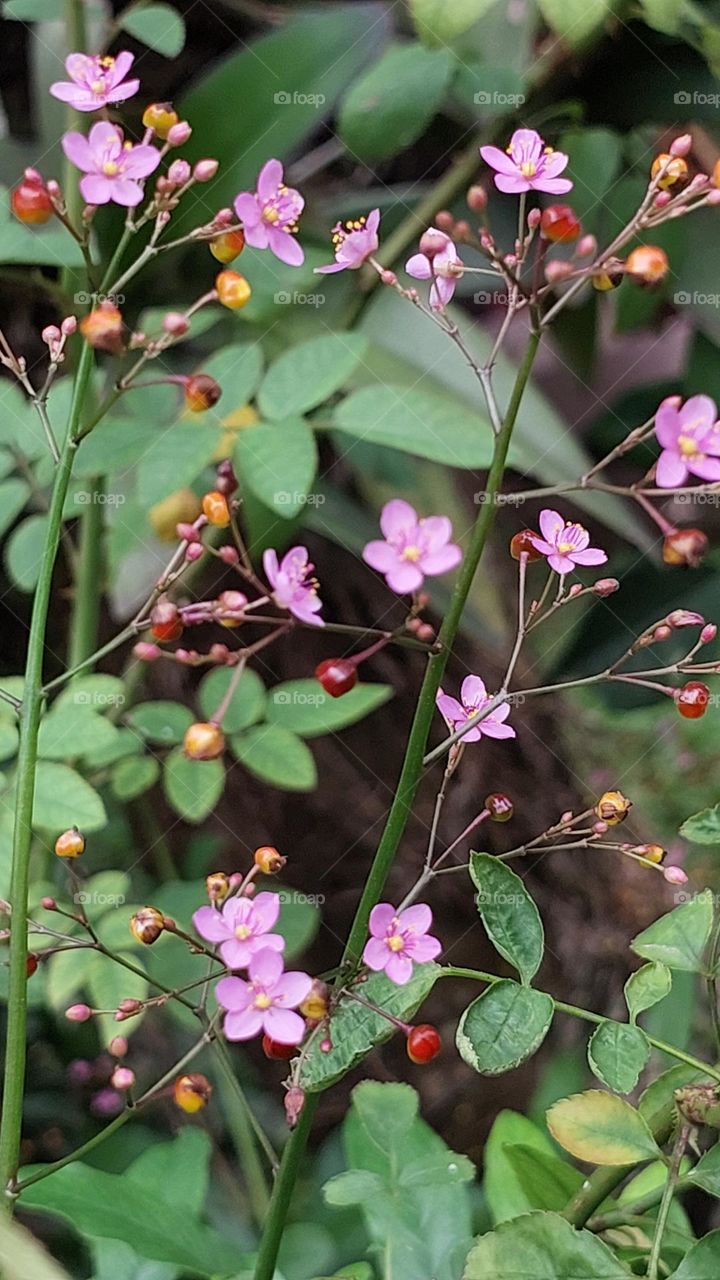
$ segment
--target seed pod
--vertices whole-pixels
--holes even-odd
[[[221,528],[229,526],[231,519],[230,509],[226,497],[220,491],[214,490],[205,494],[202,500],[202,510],[209,524]]]
[[[172,108],[171,103],[153,103],[146,108],[142,117],[142,122],[146,129],[151,129],[162,140],[166,139],[171,128],[178,124],[178,115]]]
[[[185,386],[185,405],[192,412],[202,412],[215,405],[220,398],[222,393],[221,387],[214,378],[204,373],[200,373],[188,377]]]
[[[189,1073],[177,1077],[174,1086],[173,1093],[175,1104],[188,1114],[193,1114],[203,1109],[210,1101],[213,1089],[212,1085],[205,1075],[198,1073]]]
[[[243,232],[239,230],[224,232],[209,243],[210,252],[221,263],[230,263],[241,253],[245,245],[245,238]]]
[[[618,825],[627,818],[632,803],[620,790],[607,791],[603,794],[595,807],[595,811],[599,819],[609,826]]]
[[[221,755],[225,748],[225,739],[222,730],[216,725],[210,722],[196,722],[188,728],[184,736],[183,745],[186,756],[190,759],[201,761],[213,760]]]
[[[65,831],[57,838],[54,848],[55,853],[58,857],[73,858],[80,856],[84,853],[86,846],[85,838],[76,826]]]
[[[277,849],[271,846],[263,846],[255,850],[254,857],[254,863],[264,875],[275,875],[279,873],[286,864],[287,859],[281,855]]]
[[[632,250],[625,261],[625,272],[638,283],[650,287],[658,284],[664,280],[669,270],[669,263],[667,255],[664,250],[657,246],[641,245]]]
[[[484,806],[489,812],[491,819],[497,822],[504,822],[508,821],[513,817],[514,811],[514,806],[512,800],[506,795],[502,793],[491,793],[485,799]]]
[[[23,179],[11,192],[11,208],[14,215],[20,222],[27,226],[42,225],[48,221],[53,212],[53,206],[49,191],[43,179],[36,170],[26,169]]]
[[[157,941],[165,926],[165,919],[163,913],[153,906],[146,906],[134,914],[129,921],[129,930],[139,943],[150,945]]]
[[[227,897],[230,891],[230,883],[226,874],[222,872],[216,872],[207,876],[205,881],[208,897],[211,902],[223,902]]]
[[[666,536],[663,542],[662,555],[664,562],[671,565],[681,565],[685,567],[695,568],[699,566],[708,548],[708,538],[701,530],[693,528],[682,528],[674,530]]]
[[[674,186],[680,189],[686,185],[689,177],[688,166],[684,158],[679,155],[674,155],[667,153],[661,153],[654,160],[651,169],[651,178],[655,180],[662,169],[664,171],[656,184],[661,190],[667,190]]]
[[[101,303],[80,319],[79,328],[86,341],[95,349],[116,355],[122,352],[124,346],[123,335],[124,324],[121,312],[113,303],[106,301]]]

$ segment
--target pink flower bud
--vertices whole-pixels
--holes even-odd
[[[380,274],[381,281],[384,285],[393,286],[397,283],[397,276],[395,272],[389,269],[384,269]]]
[[[679,627],[701,625],[705,623],[704,616],[696,612],[683,609],[678,609],[671,612],[665,621],[672,627]]]
[[[165,314],[162,323],[163,330],[167,333],[177,337],[182,336],[188,332],[190,325],[186,316],[176,311],[172,311]]]
[[[686,157],[690,152],[692,148],[692,138],[690,134],[685,134],[677,137],[671,144],[669,150],[671,155],[675,157]]]
[[[664,625],[657,628],[656,629],[653,635],[653,641],[659,643],[668,639],[672,634],[672,628]]]
[[[237,890],[242,882],[243,878],[242,874],[238,872],[232,872],[229,877],[228,880],[230,892],[233,892]]]
[[[606,833],[608,829],[608,824],[602,821],[598,821],[593,824],[592,829],[594,833],[598,835],[602,835]]]
[[[57,908],[57,901],[52,897],[46,896],[41,899],[41,905],[44,910],[49,911],[55,911]]]
[[[242,592],[233,590],[229,590],[222,593],[218,598],[217,603],[222,613],[241,613],[247,605],[248,601],[247,596]]]
[[[123,1091],[131,1089],[135,1083],[135,1073],[130,1068],[122,1066],[118,1066],[112,1074],[110,1083],[116,1090]]]
[[[227,565],[235,565],[239,563],[239,554],[236,548],[228,544],[226,544],[219,549],[219,558]]]
[[[192,129],[190,125],[187,121],[179,121],[178,123],[171,126],[167,134],[167,142],[172,146],[180,146],[185,144],[189,139],[192,133]]]
[[[549,284],[554,284],[559,282],[568,277],[572,271],[571,263],[558,260],[553,260],[548,262],[545,268],[545,278]]]
[[[246,885],[243,891],[243,896],[249,898],[253,896],[256,890],[256,885],[251,882],[247,885]]]
[[[708,193],[707,197],[707,201],[708,205],[714,206],[720,204],[720,189],[715,188]]]
[[[583,589],[582,585],[580,583],[576,583],[571,586],[568,593],[568,598],[573,598],[582,593]]]
[[[533,207],[528,214],[527,219],[527,224],[530,229],[533,229],[540,225],[542,214],[542,210]]]
[[[667,882],[677,885],[682,885],[688,883],[688,877],[682,868],[676,865],[671,865],[663,868],[663,875]]]
[[[592,589],[593,593],[601,597],[609,596],[618,590],[620,585],[618,580],[614,578],[604,578],[595,582]]]
[[[447,246],[449,242],[449,238],[446,233],[435,228],[430,228],[422,234],[419,243],[419,252],[430,258],[443,251]]]
[[[84,1022],[88,1020],[92,1017],[92,1011],[90,1007],[85,1004],[74,1004],[65,1010],[65,1016],[68,1020],[76,1022]]]
[[[200,535],[198,530],[195,525],[187,522],[179,522],[176,527],[176,532],[179,539],[192,543],[199,541]]]
[[[61,324],[61,330],[63,335],[70,336],[76,332],[78,323],[77,318],[73,315],[64,318]]]
[[[201,542],[193,542],[188,544],[185,554],[185,557],[188,562],[194,562],[200,559],[204,553],[204,549]]]
[[[116,1036],[109,1042],[108,1050],[113,1057],[120,1058],[124,1057],[128,1049],[128,1042],[126,1036]]]
[[[666,207],[671,202],[672,197],[669,191],[659,191],[654,198],[654,206],[658,208]]]
[[[162,651],[158,645],[146,642],[138,642],[134,647],[133,654],[139,661],[153,661],[161,657]]]
[[[123,1109],[124,1104],[121,1096],[118,1092],[111,1088],[107,1088],[98,1092],[92,1099],[90,1104],[90,1108],[93,1114],[106,1118],[116,1115]]]
[[[484,188],[478,184],[474,184],[468,190],[466,194],[466,202],[469,208],[476,213],[483,212],[487,206],[488,200],[487,194]]]
[[[61,336],[60,329],[54,325],[49,325],[42,329],[41,335],[42,341],[48,345],[51,346],[58,342]]]
[[[59,183],[55,179],[50,179],[46,184],[46,189],[52,200],[55,200],[60,197],[61,191]]]
[[[226,207],[218,211],[213,220],[213,225],[218,226],[229,226],[233,224],[235,220],[234,212],[230,207]]]
[[[176,159],[170,164],[167,175],[167,181],[174,187],[183,186],[189,181],[192,171],[188,162],[183,159]]]
[[[694,193],[705,186],[708,181],[708,175],[704,173],[699,173],[694,176],[686,189],[686,192]]]
[[[289,1088],[285,1094],[284,1103],[286,1117],[289,1128],[293,1129],[297,1123],[304,1106],[305,1100],[305,1095],[302,1089],[298,1086],[293,1085]]]
[[[217,173],[219,166],[219,162],[214,159],[203,159],[196,163],[193,170],[193,178],[198,182],[202,183],[210,181]]]
[[[704,626],[700,634],[700,642],[703,644],[708,644],[716,638],[717,634],[717,625],[710,623]]]
[[[581,257],[586,257],[595,256],[597,252],[597,240],[595,236],[591,234],[587,234],[578,241],[576,248],[576,256]]]
[[[31,185],[43,185],[43,178],[39,171],[31,167],[27,167],[24,171],[24,177]]]
[[[227,663],[231,655],[227,646],[219,643],[211,646],[209,656],[214,662],[221,663]]]

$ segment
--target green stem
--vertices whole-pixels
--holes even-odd
[[[253,1280],[273,1280],[277,1257],[298,1172],[309,1134],[314,1113],[320,1096],[314,1094],[307,1096],[296,1127],[291,1134],[285,1148],[271,1198],[270,1207],[258,1253]]]
[[[104,507],[99,499],[103,496],[103,486],[100,478],[88,480],[87,492],[91,500],[83,509],[80,520],[79,556],[75,578],[73,606],[69,638],[68,665],[73,668],[82,664],[89,665],[88,660],[97,648],[97,641],[102,593],[104,517]]]
[[[27,933],[23,923],[27,916],[32,820],[37,754],[37,740],[43,700],[42,688],[45,633],[50,601],[54,566],[60,539],[63,511],[71,476],[76,446],[75,435],[90,378],[93,361],[93,349],[84,344],[81,352],[74,389],[67,435],[56,471],[48,516],[48,526],[33,607],[28,643],[17,769],[11,887],[10,893],[15,924],[10,933],[10,962],[4,1091],[0,1132],[0,1188],[7,1188],[15,1176],[18,1164],[22,1118],[26,1052],[27,971]]]
[[[247,1189],[248,1199],[253,1217],[257,1226],[261,1227],[267,1217],[270,1203],[270,1196],[264,1172],[257,1149],[249,1114],[249,1106],[236,1078],[230,1063],[222,1052],[216,1051],[216,1058],[223,1075],[222,1098],[227,1119]]]
[[[86,52],[87,36],[83,0],[65,0],[65,43],[67,52]],[[76,169],[69,160],[65,157],[62,170],[63,194],[65,199],[68,219],[76,231],[80,231],[81,217],[84,204],[79,188]],[[70,298],[83,288],[82,278],[76,268],[65,267],[61,276],[61,287]],[[85,132],[86,118],[69,105],[66,109],[66,129]]]
[[[691,1126],[686,1123],[681,1128],[674,1144],[670,1168],[665,1184],[656,1222],[656,1226],[647,1271],[648,1280],[657,1280],[663,1237],[678,1180],[681,1165],[690,1132]]]

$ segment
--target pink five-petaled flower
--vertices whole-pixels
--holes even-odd
[[[336,224],[332,232],[332,239],[336,262],[315,268],[315,273],[325,274],[338,272],[346,269],[357,270],[378,249],[379,241],[377,233],[380,220],[380,212],[377,207],[366,216]]]
[[[279,894],[270,892],[261,892],[252,899],[233,897],[227,899],[220,912],[211,906],[203,906],[193,914],[193,923],[198,934],[206,940],[219,945],[220,956],[229,969],[239,969],[247,967],[253,955],[263,948],[280,952],[284,949],[285,941],[281,935],[270,933],[278,918],[280,906]]]
[[[269,248],[276,257],[288,265],[299,266],[304,262],[304,251],[295,238],[298,229],[297,222],[304,208],[304,199],[297,190],[288,187],[283,180],[283,166],[279,160],[270,158],[260,170],[255,193],[243,192],[236,197],[234,204],[235,212],[242,223],[245,240],[250,246],[260,249]]]
[[[126,207],[133,207],[139,204],[143,197],[141,181],[154,171],[160,162],[160,152],[152,146],[124,143],[122,131],[108,122],[101,121],[93,125],[87,138],[79,132],[70,132],[64,135],[62,144],[65,156],[86,175],[80,180],[80,191],[86,202],[92,205],[106,204],[111,201]]]
[[[671,488],[683,485],[689,474],[706,481],[720,481],[720,425],[717,421],[716,404],[707,395],[694,395],[680,407],[674,397],[664,401],[657,410],[655,421],[655,434],[662,448],[656,471],[657,484],[661,487]]]
[[[261,949],[249,961],[247,981],[233,976],[220,979],[215,988],[216,1001],[227,1011],[223,1028],[226,1039],[234,1041],[250,1039],[262,1032],[281,1044],[298,1045],[305,1034],[305,1022],[299,1014],[292,1012],[308,995],[312,986],[312,977],[302,972],[284,972],[282,958],[276,951]]]
[[[453,733],[462,729],[469,719],[487,706],[492,700],[482,679],[475,675],[468,675],[463,681],[460,692],[460,701],[445,693],[440,689],[436,696],[436,704]],[[505,723],[510,713],[510,705],[506,702],[502,702],[483,719],[467,731],[460,741],[470,743],[478,740],[484,735],[497,739],[507,739],[516,737],[515,729]]]
[[[429,298],[431,309],[435,311],[442,311],[452,298],[462,271],[462,263],[455,246],[449,236],[445,236],[445,246],[431,257],[421,252],[411,257],[405,265],[405,271],[414,278],[433,281],[430,289]],[[444,234],[432,227],[429,232],[439,236]]]
[[[389,979],[397,985],[405,985],[412,976],[413,963],[424,963],[434,960],[443,948],[441,942],[428,932],[432,922],[432,914],[429,906],[421,903],[398,912],[391,904],[383,903],[374,907],[369,917],[369,929],[371,936],[364,949],[363,958],[366,965],[373,971],[384,971]]]
[[[479,149],[484,161],[497,171],[494,178],[497,188],[504,193],[517,194],[533,190],[557,194],[568,193],[574,184],[568,179],[559,177],[568,164],[569,156],[546,146],[543,140],[535,130],[519,129],[514,132],[505,152],[494,146],[484,146]]]
[[[452,528],[450,520],[443,516],[419,518],[414,508],[403,499],[393,499],[382,508],[380,526],[386,540],[373,540],[365,546],[362,556],[366,563],[385,575],[388,586],[398,594],[406,594],[419,589],[425,577],[442,574],[456,567],[462,559],[462,550],[451,542]]]
[[[263,557],[263,565],[266,576],[272,588],[273,598],[278,607],[286,609],[301,622],[323,626],[323,619],[317,616],[322,607],[318,594],[318,582],[311,576],[314,566],[309,559],[309,553],[305,547],[299,546],[289,549],[279,563],[276,551],[271,549],[266,550]]]
[[[542,537],[534,535],[529,538],[535,548],[547,557],[550,567],[559,574],[564,575],[574,570],[576,566],[599,566],[607,561],[607,554],[602,549],[589,547],[590,535],[580,523],[568,522],[556,511],[545,508],[540,515],[539,522]]]
[[[125,101],[136,93],[140,83],[138,79],[123,81],[134,61],[134,54],[125,51],[115,56],[89,56],[82,53],[72,53],[66,58],[65,65],[70,80],[56,82],[51,85],[49,91],[55,98],[71,105],[74,109],[85,112],[97,110],[108,105]]]

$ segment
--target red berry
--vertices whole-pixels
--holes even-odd
[[[178,609],[172,602],[164,600],[157,603],[151,614],[151,633],[154,639],[163,644],[177,639],[183,634],[183,624]]]
[[[541,218],[541,232],[545,238],[555,243],[568,243],[578,239],[581,229],[581,224],[579,219],[572,208],[567,205],[558,204],[547,207],[543,212]]]
[[[699,718],[705,714],[709,703],[710,691],[707,685],[698,681],[692,681],[685,684],[680,690],[676,691],[674,696],[676,705],[679,712],[683,717],[692,719]]]
[[[262,1039],[262,1046],[264,1054],[268,1059],[275,1060],[290,1060],[297,1052],[297,1046],[284,1044],[274,1040],[265,1034]]]
[[[325,691],[332,697],[336,698],[342,696],[348,692],[356,685],[358,678],[356,665],[350,660],[341,658],[330,658],[320,663],[315,670],[315,675]]]
[[[13,190],[11,194],[11,204],[12,212],[19,221],[27,225],[40,225],[46,223],[53,213],[53,206],[46,187],[41,178],[30,178],[26,175],[22,181]]]
[[[202,412],[213,406],[220,398],[222,393],[221,388],[217,381],[209,375],[200,373],[188,377],[185,383],[185,404],[190,412]]]
[[[38,956],[34,953],[30,952],[27,956],[26,967],[27,977],[30,978],[37,970],[39,962]]]
[[[409,1058],[415,1063],[420,1065],[428,1062],[435,1058],[442,1048],[442,1042],[439,1034],[435,1027],[429,1024],[421,1024],[412,1028],[407,1037],[406,1047]]]
[[[513,536],[510,545],[510,553],[513,558],[519,561],[523,553],[527,555],[528,562],[536,561],[542,558],[542,553],[535,548],[532,539],[541,537],[531,529],[524,529]]]

